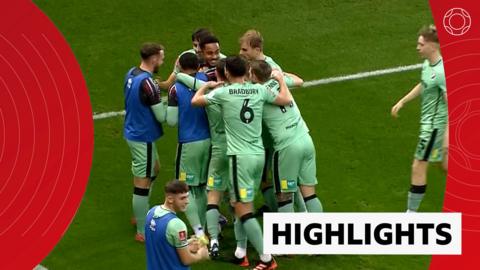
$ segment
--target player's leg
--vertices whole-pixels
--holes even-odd
[[[222,194],[227,190],[228,172],[228,157],[221,151],[214,149],[211,156],[207,184],[207,192],[208,190],[207,198],[208,202],[206,215],[207,223],[207,228],[210,235],[210,249],[211,257],[214,258],[218,257],[220,245],[218,239],[220,231],[219,228],[219,219],[220,215],[219,208],[219,204],[222,198]]]
[[[295,212],[307,212],[307,208],[301,192],[300,188],[297,188],[296,192],[293,195],[294,208]]]
[[[136,241],[144,242],[144,226],[146,215],[149,209],[149,198],[151,179],[156,176],[155,165],[157,162],[156,157],[159,157],[153,152],[156,151],[153,143],[134,142],[127,140],[132,156],[132,174],[134,175],[133,182],[134,188],[132,198],[132,207],[137,229],[137,233],[135,237]]]
[[[421,127],[419,140],[412,165],[411,174],[411,185],[408,193],[407,206],[407,212],[417,212],[426,192],[427,182],[427,170],[429,161],[435,162],[436,161],[441,161],[442,156],[441,149],[443,140],[438,140],[439,136],[443,139],[443,131],[440,135],[438,129],[431,129],[427,127]]]
[[[202,226],[207,226],[206,222],[207,200],[207,188],[206,190],[208,170],[210,158],[210,154],[211,144],[210,139],[195,142],[195,151],[199,157],[197,160],[199,161],[194,165],[199,166],[194,170],[198,172],[199,185],[200,189],[196,201],[198,209],[198,213]]]
[[[411,185],[408,194],[407,208],[407,212],[417,212],[418,209],[424,197],[426,191],[427,181],[426,174],[427,176],[428,161],[424,161],[415,159],[412,164],[411,181]]]
[[[268,267],[276,264],[271,254],[264,254],[263,249],[263,234],[259,223],[253,214],[253,203],[255,195],[255,191],[259,189],[264,160],[264,154],[260,155],[247,155],[231,156],[230,161],[231,170],[232,170],[233,185],[235,196],[235,211],[236,215],[240,220],[245,231],[248,239],[252,245],[257,251],[260,256],[261,262]]]
[[[257,211],[260,214],[267,211],[272,212],[278,212],[277,198],[276,200],[275,190],[273,186],[273,182],[271,180],[271,176],[270,174],[272,166],[272,159],[274,150],[270,148],[265,148],[265,162],[264,167],[262,173],[261,189],[264,201],[264,205]]]
[[[233,164],[231,155],[228,158],[228,177],[227,188],[229,196],[230,202],[231,211],[233,212],[233,216],[234,234],[236,242],[236,248],[234,253],[234,257],[231,263],[244,267],[250,266],[247,255],[247,234],[240,219],[236,214],[235,207],[236,201],[237,203],[238,191],[236,194],[235,190],[239,191],[233,187],[235,186],[239,187],[233,183],[234,179],[233,174],[233,170],[232,166]],[[238,177],[236,177],[234,181],[238,181]]]
[[[297,181],[300,168],[302,154],[298,144],[292,143],[291,145],[283,149],[274,152],[272,164],[272,172],[278,204],[278,212],[294,212],[294,202],[293,204],[294,195],[297,190]]]
[[[185,181],[189,187],[189,203],[186,209],[185,214],[195,234],[198,238],[205,237],[204,231],[198,212],[199,212],[197,202],[196,204],[197,196],[201,195],[201,188],[198,187],[199,183],[198,176],[199,172],[196,172],[193,163],[197,162],[195,154],[194,147],[193,143],[179,143],[177,146],[175,178],[181,181]]]
[[[299,179],[300,190],[308,212],[323,212],[323,207],[320,200],[316,194],[316,186],[318,182],[316,175],[316,152],[314,144],[312,139],[310,135],[306,135],[297,141],[302,145],[302,152],[304,153],[300,170]]]

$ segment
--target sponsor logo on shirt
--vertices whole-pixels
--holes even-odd
[[[149,227],[151,231],[156,231],[156,224],[154,220],[152,219],[150,222],[150,223]]]

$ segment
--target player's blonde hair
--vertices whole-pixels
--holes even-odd
[[[423,37],[426,41],[432,42],[439,43],[439,41],[436,27],[432,24],[428,25],[426,25],[422,27],[419,31],[418,35]]]
[[[255,48],[259,48],[262,52],[263,50],[263,38],[261,34],[261,33],[254,29],[249,29],[251,30],[246,31],[243,35],[239,40],[240,44],[244,43],[245,41],[250,47]]]

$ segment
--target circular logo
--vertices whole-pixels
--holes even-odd
[[[461,8],[452,8],[444,15],[443,22],[444,27],[448,33],[455,36],[459,36],[464,34],[470,29],[471,23],[471,18],[469,13],[465,10]]]

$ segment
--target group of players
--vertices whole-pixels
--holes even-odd
[[[258,253],[260,258],[254,269],[274,269],[278,266],[271,254],[264,254],[262,230],[256,218],[253,202],[260,188],[265,204],[262,211],[291,212],[295,211],[322,212],[322,205],[315,192],[316,180],[315,148],[307,126],[290,92],[289,87],[302,86],[303,79],[285,71],[263,52],[263,38],[257,30],[249,30],[239,39],[240,49],[239,55],[227,57],[220,53],[220,41],[208,29],[199,29],[192,34],[193,49],[181,53],[176,62],[174,70],[167,80],[159,81],[153,77],[164,60],[164,48],[158,43],[145,43],[141,49],[142,62],[139,67],[131,68],[125,79],[125,102],[126,110],[124,134],[132,154],[132,172],[134,176],[134,187],[132,203],[137,232],[134,239],[147,244],[147,269],[187,269],[190,264],[209,257],[216,259],[220,252],[219,238],[222,220],[218,207],[221,202],[229,203],[234,219],[234,229],[237,246],[234,255],[234,263],[246,267],[250,265],[247,256],[247,239]],[[414,162],[408,210],[416,211],[425,192],[426,178],[418,180],[418,171],[427,167],[418,167],[441,158],[446,106],[442,101],[445,93],[444,74],[435,31],[430,28],[420,33],[418,49],[421,42],[435,59],[425,55],[424,72],[429,72],[418,86],[391,109],[395,117],[403,104],[422,93],[422,89],[434,88],[428,95],[428,112],[422,118],[422,135]],[[165,186],[165,203],[148,211],[152,184],[159,170],[158,156],[155,141],[163,135],[161,122],[179,126],[175,174],[175,179]],[[196,237],[188,240],[186,225],[174,214],[183,210]],[[168,89],[168,97],[161,97],[159,89]],[[208,230],[209,244],[204,229]]]

